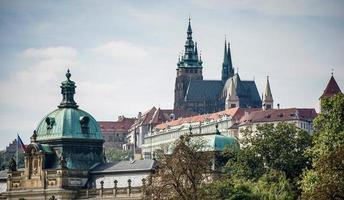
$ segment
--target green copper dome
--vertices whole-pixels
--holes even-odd
[[[200,147],[199,151],[204,152],[213,152],[217,151],[221,152],[225,149],[226,145],[235,150],[239,150],[239,144],[236,138],[231,136],[226,136],[222,135],[218,132],[219,133],[205,134],[198,134],[190,135],[190,143],[199,145]],[[175,147],[175,143],[173,143],[168,146],[167,150],[167,154],[172,154],[173,151]]]
[[[230,136],[226,136],[218,134],[213,134],[209,135],[202,135],[201,138],[204,142],[205,140],[205,149],[202,151],[223,151],[224,149],[227,145],[235,149],[239,149],[239,145],[237,141],[234,137]]]
[[[97,122],[91,115],[84,111],[76,108],[59,108],[50,113],[45,117],[41,121],[36,129],[37,133],[37,141],[50,140],[66,138],[81,139],[98,139],[103,140],[102,135],[99,126]]]
[[[78,109],[78,105],[74,100],[75,89],[76,87],[74,81],[70,80],[71,75],[69,69],[66,74],[67,79],[61,83],[61,88],[62,100],[60,104],[57,109],[50,113],[42,119],[37,128],[37,141],[45,141],[59,139],[94,139],[103,140],[101,132],[98,124],[96,120],[88,113],[82,110]]]

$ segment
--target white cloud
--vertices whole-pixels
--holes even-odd
[[[77,55],[77,51],[74,49],[73,48],[60,46],[61,47],[57,47],[39,48],[30,48],[25,50],[22,54],[25,58],[47,59],[75,59],[75,58]]]
[[[309,1],[291,0],[287,1],[281,0],[226,0],[211,0],[213,1],[205,0],[192,0],[193,4],[197,5],[204,8],[211,9],[225,9],[235,11],[245,10],[259,12],[267,14],[278,15],[300,15],[323,16],[334,16],[338,17],[343,16],[343,11],[344,6],[343,2],[337,1],[327,1],[325,2],[321,0]]]
[[[92,49],[90,50],[100,56],[111,58],[115,60],[124,61],[130,61],[130,62],[134,61],[141,60],[147,56],[149,52],[145,49],[141,47],[125,41],[111,41],[106,43]]]

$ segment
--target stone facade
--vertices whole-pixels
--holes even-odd
[[[119,116],[117,121],[98,121],[104,140],[104,148],[108,148],[121,149],[123,148],[123,145],[127,143],[127,135],[129,134],[129,130],[136,120],[136,118],[127,118],[123,116]]]

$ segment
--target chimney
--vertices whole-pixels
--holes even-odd
[[[280,109],[280,104],[278,102],[277,107],[277,109]]]

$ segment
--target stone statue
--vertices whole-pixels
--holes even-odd
[[[14,158],[15,157],[12,157],[9,162],[8,167],[9,167],[9,171],[17,171],[17,164]]]
[[[67,169],[67,161],[65,159],[63,155],[61,155],[59,161],[59,162],[61,169]]]

